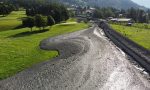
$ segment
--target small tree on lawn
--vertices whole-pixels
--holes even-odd
[[[35,24],[34,19],[33,17],[28,17],[24,19],[23,20],[23,26],[30,28],[31,28],[31,32],[32,31],[32,27],[33,28]]]
[[[47,22],[48,26],[51,26],[55,24],[55,22],[54,18],[50,15],[48,16],[47,17]]]
[[[35,16],[35,26],[39,28],[40,30],[42,26],[42,16],[38,14]]]

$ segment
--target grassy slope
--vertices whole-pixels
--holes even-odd
[[[117,31],[126,36],[140,45],[150,50],[150,29],[144,29],[144,26],[143,28],[131,27],[119,25],[115,25],[113,24],[111,25],[112,27],[113,28]]]
[[[71,18],[66,22],[76,22],[78,20],[75,18]]]
[[[57,56],[59,54],[55,51],[46,51],[39,49],[39,43],[42,39],[58,35],[75,31],[87,28],[87,25],[82,23],[72,24],[67,24],[63,25],[63,24],[54,25],[49,31],[43,32],[42,33],[38,31],[38,29],[33,33],[27,32],[31,30],[28,28],[15,29],[13,30],[14,27],[20,25],[21,21],[19,21],[16,19],[14,19],[15,18],[19,16],[20,17],[20,13],[23,17],[24,16],[21,11],[17,12],[13,12],[14,15],[9,15],[7,19],[7,17],[5,17],[6,20],[4,21],[0,18],[0,32],[1,30],[0,35],[0,79],[4,79],[5,78],[13,75],[20,71],[33,65],[34,64],[44,61]],[[13,24],[14,25],[2,24],[4,22],[9,22],[9,24]],[[12,17],[13,19],[13,23],[11,19]],[[19,14],[19,15],[15,15],[15,14]],[[4,27],[4,31],[3,29]],[[34,29],[36,29],[35,27]]]
[[[3,31],[10,30],[16,27],[21,24],[21,17],[25,17],[26,16],[24,11],[21,11],[17,12],[13,12],[9,15],[6,17],[0,17],[0,31]]]
[[[133,27],[145,29],[143,28],[147,29],[150,29],[150,24],[137,23],[133,24]]]

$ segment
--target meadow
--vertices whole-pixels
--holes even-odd
[[[111,27],[118,32],[132,40],[138,44],[144,47],[145,47],[145,48],[150,50],[150,27],[149,29],[150,24],[149,26],[148,24],[145,28],[145,24],[135,23],[137,24],[135,24],[132,26],[127,26],[121,25],[111,24]],[[148,28],[146,27],[148,26]]]
[[[133,27],[144,29],[150,29],[150,24],[137,23],[136,23],[132,25],[134,26]]]
[[[49,51],[41,50],[39,47],[39,45],[40,41],[46,38],[56,36],[61,34],[70,33],[75,31],[80,30],[87,28],[88,28],[88,25],[84,23],[73,23],[69,24],[70,22],[74,22],[75,19],[69,19],[65,25],[60,23],[60,24],[53,25],[52,27],[47,27],[46,30],[41,30],[41,31],[37,28],[33,27],[33,33],[32,31],[31,33],[29,28],[21,28],[21,18],[26,16],[24,11],[14,11],[9,15],[5,17],[0,17],[0,80],[11,76],[25,69],[30,67],[35,64],[48,60],[49,60],[59,55],[57,51]]]

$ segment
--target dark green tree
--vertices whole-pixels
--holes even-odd
[[[23,21],[23,26],[26,27],[31,28],[31,32],[33,27],[34,27],[35,23],[34,18],[32,17],[27,17],[24,19],[23,19],[22,23]]]
[[[57,3],[52,3],[54,4],[45,4],[39,5],[41,4],[34,6],[34,5],[26,9],[26,15],[31,16],[35,16],[36,14],[40,14],[46,16],[51,15],[54,19],[56,23],[58,23],[62,21],[67,21],[65,20],[69,19],[69,13],[65,6]]]
[[[35,16],[35,26],[39,28],[40,30],[42,26],[42,24],[41,26],[42,22],[42,16],[38,14]]]
[[[96,9],[93,14],[93,17],[96,18],[104,18],[103,15],[102,11],[100,9]]]
[[[47,25],[47,18],[43,16],[42,17],[41,21],[42,19],[41,23],[42,21],[41,25],[43,29],[44,31],[44,29]]]
[[[47,22],[46,18],[41,15],[37,14],[35,17],[35,26],[39,28],[40,30],[42,26],[43,28],[44,30],[44,26],[45,28],[47,26]]]
[[[144,10],[139,10],[138,13],[138,22],[143,23],[145,22],[145,14]]]
[[[130,18],[132,18],[136,23],[138,21],[138,17],[137,19],[138,14],[137,10],[135,8],[131,8],[127,10],[127,17]]]
[[[54,18],[50,15],[48,16],[47,17],[47,23],[50,27],[51,26],[55,24],[55,22]]]
[[[66,6],[65,8],[62,4],[60,7],[61,15],[62,16],[61,19],[62,17],[61,21],[67,21],[65,20],[69,19],[69,13],[66,8]]]
[[[115,16],[113,12],[112,13],[111,9],[107,8],[109,9],[106,9],[105,14],[106,17],[114,17]]]
[[[13,10],[13,5],[6,4],[2,3],[0,3],[0,15],[6,16],[6,15],[10,14]]]

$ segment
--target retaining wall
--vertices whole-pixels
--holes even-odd
[[[145,69],[150,75],[150,51],[139,45],[132,41],[126,37],[117,32],[110,27],[106,22],[102,21],[98,23],[98,26],[103,29],[107,37],[108,37],[119,47],[130,56],[135,60],[144,68],[145,68]]]

